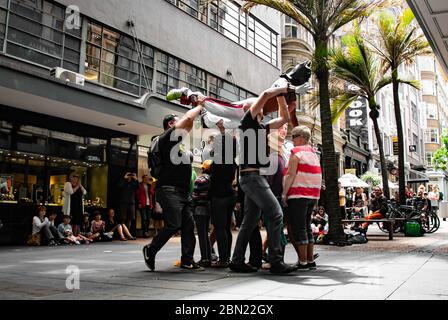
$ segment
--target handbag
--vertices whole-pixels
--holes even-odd
[[[41,234],[39,233],[34,233],[36,234],[31,234],[28,239],[27,244],[31,246],[40,246],[41,244]]]

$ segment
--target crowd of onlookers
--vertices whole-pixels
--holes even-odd
[[[53,246],[66,244],[69,245],[89,244],[93,242],[110,241],[115,239],[123,241],[132,240],[136,240],[136,237],[132,236],[126,224],[120,223],[116,220],[114,209],[108,209],[107,217],[103,220],[102,215],[99,211],[95,211],[92,216],[85,212],[82,218],[81,224],[75,227],[72,224],[72,217],[69,215],[64,215],[61,223],[56,226],[55,221],[58,215],[54,212],[46,216],[46,206],[40,206],[37,210],[36,214],[33,218],[32,227],[32,232],[28,241],[28,245],[46,245]]]

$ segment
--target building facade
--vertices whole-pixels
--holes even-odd
[[[177,103],[168,103],[164,98],[169,89],[185,86],[225,100],[236,101],[255,95],[271,85],[280,73],[280,17],[272,10],[254,10],[249,14],[241,12],[239,3],[234,1],[218,1],[212,4],[196,1],[158,0],[154,1],[130,0],[91,1],[87,0],[0,0],[0,175],[11,185],[0,200],[0,219],[12,228],[28,225],[36,204],[48,204],[50,210],[60,211],[62,203],[61,190],[70,170],[78,171],[88,192],[85,203],[87,210],[103,210],[110,207],[118,209],[120,192],[116,185],[127,171],[139,172],[139,176],[147,172],[146,153],[150,138],[162,131],[162,119],[169,113],[183,114],[189,109]],[[14,239],[10,231],[5,242],[22,242],[25,230],[21,230]]]
[[[448,96],[448,86],[447,77],[443,69],[441,68],[434,55],[418,57],[421,74],[422,93],[423,99],[422,103],[426,111],[425,117],[426,119],[426,125],[424,139],[425,158],[423,162],[428,171],[426,172],[431,184],[436,185],[445,193],[447,190],[447,177],[445,172],[435,171],[433,165],[432,160],[434,153],[442,147],[442,141],[441,136],[446,132],[448,121],[448,108],[446,104]]]

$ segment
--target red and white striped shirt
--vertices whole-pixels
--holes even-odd
[[[288,193],[287,198],[290,199],[304,198],[311,199],[319,199],[321,190],[322,180],[322,173],[320,164],[320,160],[316,153],[314,148],[308,145],[296,147],[292,150],[292,155],[299,159],[299,163],[297,169],[297,173],[293,183]]]

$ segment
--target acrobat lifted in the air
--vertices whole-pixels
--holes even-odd
[[[256,100],[256,97],[236,102],[228,102],[206,96],[199,92],[192,92],[189,88],[172,89],[167,95],[167,101],[179,100],[182,104],[195,106],[202,104],[206,111],[202,116],[204,127],[213,128],[217,122],[222,120],[226,129],[237,129],[244,114]],[[288,83],[290,88],[285,96],[289,109],[292,126],[298,126],[298,120],[296,114],[296,102],[297,96],[306,94],[313,89],[308,82],[311,76],[311,62],[307,61],[298,65],[291,71],[282,75],[271,87],[278,87]],[[263,110],[264,116],[277,111],[279,108],[276,98],[272,98],[265,105]]]

